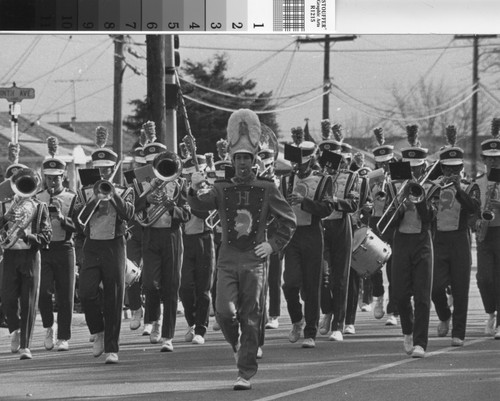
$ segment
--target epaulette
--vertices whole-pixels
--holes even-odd
[[[257,176],[256,178],[259,180],[264,181],[273,182],[274,184],[274,180],[272,178],[266,177]]]

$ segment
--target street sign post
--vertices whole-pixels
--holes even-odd
[[[9,88],[5,87],[5,88],[0,87],[0,98],[3,98],[10,102],[9,109],[9,113],[11,117],[11,121],[12,139],[10,144],[9,142],[9,160],[13,163],[17,163],[19,155],[19,147],[18,140],[19,136],[18,129],[18,118],[21,113],[20,102],[25,99],[35,99],[35,88],[21,88],[17,87],[15,82],[13,82],[13,86]],[[15,147],[17,150],[13,151]]]
[[[11,88],[5,87],[0,87],[0,98],[6,98],[9,102],[16,103],[20,102],[24,99],[35,99],[35,88],[19,88],[14,84]]]

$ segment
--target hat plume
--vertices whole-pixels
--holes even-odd
[[[457,131],[455,126],[453,125],[448,125],[446,128],[446,135],[447,143],[452,147],[454,147],[456,145],[457,139]]]
[[[150,143],[151,142],[155,142],[157,137],[156,134],[156,129],[155,122],[153,121],[147,121],[147,122],[143,124],[142,128],[143,128]]]
[[[302,128],[303,127],[298,126],[298,127],[291,128],[291,132],[293,143],[298,146],[299,145],[304,141],[304,132]]]
[[[406,125],[407,139],[410,146],[414,147],[418,147],[420,144],[418,137],[418,126],[416,125]]]
[[[338,141],[338,142],[342,142],[344,138],[344,136],[342,132],[342,125],[340,124],[334,124],[331,128],[333,135],[334,139]]]
[[[382,146],[385,142],[385,136],[383,130],[383,128],[379,127],[374,129],[374,134],[377,142],[379,146]]]
[[[57,138],[52,136],[47,138],[47,142],[48,152],[51,157],[55,157],[56,154],[58,149],[59,142]]]
[[[101,126],[96,127],[95,138],[95,142],[98,148],[102,148],[106,146],[107,141],[108,137],[108,132],[106,128]]]
[[[322,138],[325,140],[330,138],[331,136],[331,124],[329,119],[324,119],[322,120],[321,121],[321,126]]]
[[[492,122],[491,123],[491,135],[495,138],[499,138],[500,132],[500,118],[493,118]]]

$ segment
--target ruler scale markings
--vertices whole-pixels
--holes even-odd
[[[35,6],[35,30],[45,31],[46,30],[52,30],[56,29],[56,6],[57,8],[56,0],[37,0]]]
[[[103,31],[118,30],[120,25],[119,16],[120,18],[120,0],[99,0],[98,7],[98,30]]]
[[[163,0],[148,0],[142,2],[142,31],[159,31],[163,30]]]
[[[205,31],[205,0],[184,0],[184,7],[183,12],[184,18],[184,31]]]
[[[273,4],[274,4],[272,0],[248,0],[248,31],[255,33],[266,33],[273,32]]]
[[[183,16],[184,6],[183,1],[179,0],[170,0],[164,3],[163,16],[163,26],[165,30],[172,31],[179,31],[184,30],[184,23]]]
[[[78,0],[78,30],[87,31],[93,31],[98,30],[98,0]]]
[[[142,31],[142,22],[141,18],[142,12],[142,0],[120,0],[120,12],[119,10],[120,18],[120,27],[119,27],[121,31]]]
[[[78,23],[78,0],[57,0],[56,15],[56,29],[59,31],[76,31]]]
[[[206,31],[227,31],[226,22],[226,0],[206,0]]]
[[[232,31],[248,31],[248,0],[230,0],[227,4],[227,30]]]

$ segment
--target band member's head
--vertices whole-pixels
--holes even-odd
[[[95,140],[97,147],[93,152],[91,156],[93,168],[98,168],[103,179],[108,179],[112,175],[113,171],[118,159],[118,155],[111,149],[105,148],[107,141],[108,136],[108,132],[106,128],[99,125],[96,129],[95,136],[96,136]]]
[[[413,176],[418,179],[424,172],[426,168],[426,160],[428,153],[428,149],[422,147],[418,138],[418,125],[408,125],[406,128],[408,142],[410,146],[406,148],[401,149],[402,161],[406,162],[410,162],[410,164]]]
[[[62,160],[56,156],[58,149],[58,139],[55,137],[48,137],[47,140],[48,156],[42,164],[42,172],[45,179],[45,185],[49,191],[60,191],[63,186],[64,175],[66,170],[66,163]]]
[[[191,175],[196,171],[196,166],[194,161],[192,157],[190,157],[183,161],[182,176],[188,180],[189,182]],[[206,157],[203,155],[196,155],[196,159],[198,166],[198,168],[200,172],[204,172],[207,166],[206,161]]]
[[[313,164],[315,163],[315,158],[316,146],[314,142],[308,141],[304,141],[298,146],[301,150],[301,162],[296,165],[297,172],[300,178],[309,175],[312,171]]]
[[[258,156],[260,160],[261,168],[261,175],[264,170],[267,177],[271,177],[274,176],[275,162],[275,153],[273,149],[263,149],[258,152]]]
[[[491,133],[493,138],[485,140],[481,144],[481,155],[483,160],[486,165],[489,173],[493,169],[500,169],[500,139],[499,135],[500,127],[500,118],[493,118],[491,125]]]
[[[464,152],[461,148],[456,146],[457,136],[457,132],[455,126],[450,125],[446,127],[446,135],[448,146],[443,149],[439,154],[439,160],[441,168],[443,175],[448,177],[454,175],[460,175],[463,169],[463,160]]]
[[[377,142],[378,146],[373,149],[372,152],[375,160],[376,168],[383,168],[387,173],[388,169],[388,163],[394,160],[394,151],[393,153],[394,146],[385,144],[385,136],[382,128],[379,127],[374,129],[374,135]]]
[[[133,149],[132,154],[134,161],[135,164],[138,168],[147,164],[145,156],[144,149],[142,146],[137,146],[137,147]]]
[[[341,154],[342,147],[342,143],[334,139],[328,139],[324,140],[318,144],[318,150],[319,156],[318,160],[320,165],[326,172],[330,174],[335,172],[328,163],[324,163],[326,159],[321,157],[324,151],[328,151],[336,153]]]
[[[231,114],[228,121],[227,129],[228,151],[235,169],[235,175],[242,178],[252,174],[252,168],[255,162],[260,143],[261,129],[261,124],[256,113],[248,109],[239,109]]]

